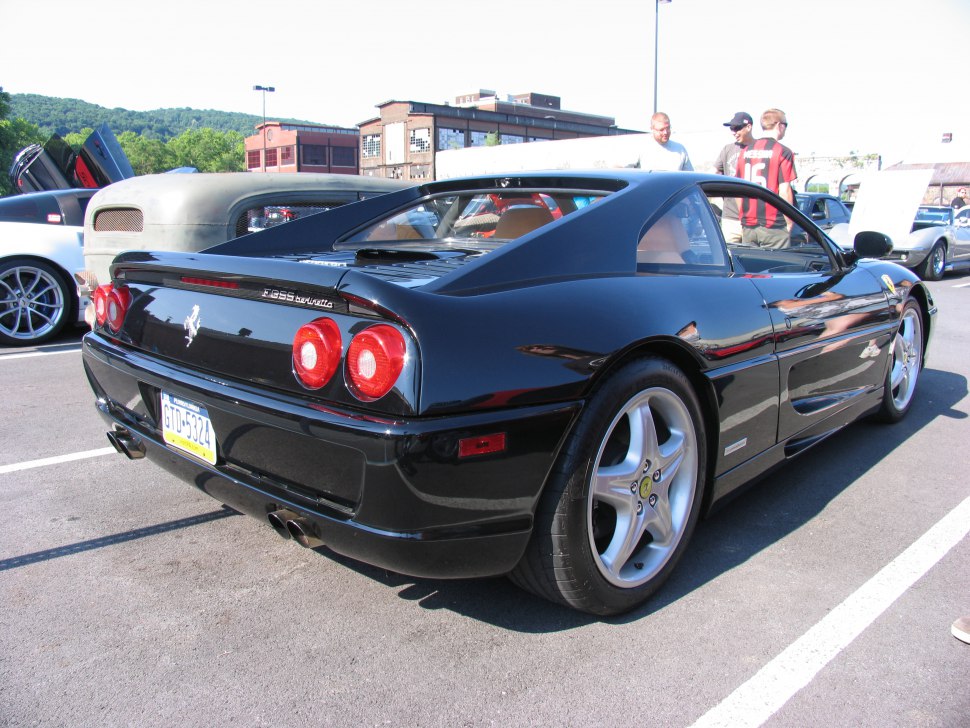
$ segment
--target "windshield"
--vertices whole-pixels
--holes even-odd
[[[915,219],[916,223],[928,223],[936,225],[943,225],[950,224],[952,212],[950,208],[942,207],[919,207]]]

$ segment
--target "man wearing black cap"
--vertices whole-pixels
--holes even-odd
[[[742,150],[754,142],[752,117],[747,112],[737,112],[731,120],[724,124],[733,134],[735,138],[733,142],[726,145],[719,154],[714,164],[714,171],[718,174],[729,176],[737,176],[737,161]],[[742,236],[741,224],[739,220],[737,203],[734,198],[724,198],[721,223],[726,241],[730,243],[740,243]]]

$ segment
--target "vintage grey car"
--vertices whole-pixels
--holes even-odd
[[[77,276],[81,293],[90,293],[109,279],[108,267],[112,259],[123,251],[148,249],[193,252],[296,218],[407,187],[407,182],[355,175],[303,173],[295,174],[229,173],[166,174],[135,177],[109,186],[99,191],[90,201],[84,223],[84,271]]]

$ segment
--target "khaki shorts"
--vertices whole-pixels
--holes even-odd
[[[785,248],[790,247],[790,233],[787,227],[781,228],[753,227],[753,228],[744,227],[742,233],[741,243],[767,248]]]
[[[742,228],[739,220],[722,217],[721,222],[721,227],[726,243],[738,243],[742,242]]]

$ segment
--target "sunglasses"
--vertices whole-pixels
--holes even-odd
[[[748,126],[746,123],[745,125],[733,126],[729,127],[730,131],[736,133],[742,130]]]

